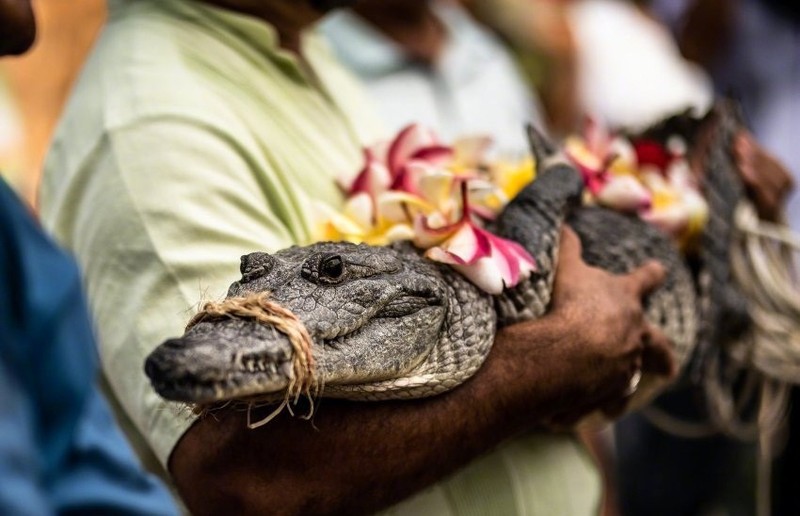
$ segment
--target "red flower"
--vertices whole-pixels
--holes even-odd
[[[638,165],[640,168],[649,165],[654,166],[663,173],[667,168],[673,158],[668,149],[656,141],[647,139],[640,139],[632,142],[636,155]]]

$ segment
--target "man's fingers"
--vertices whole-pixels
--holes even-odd
[[[659,374],[671,378],[677,374],[677,366],[671,341],[659,330],[650,324],[647,324],[643,340],[644,347],[642,357],[642,366],[644,371]]]
[[[582,247],[580,239],[574,230],[564,224],[562,227],[559,251],[559,261],[564,262],[577,262],[582,261],[581,255],[582,251]]]
[[[654,260],[649,260],[639,267],[630,272],[627,276],[633,291],[640,297],[648,294],[661,285],[666,277],[666,269],[658,262]]]
[[[581,242],[579,237],[575,231],[570,227],[566,225],[563,225],[561,231],[561,249],[566,249],[571,252],[577,251],[579,256],[581,249]]]
[[[739,169],[747,182],[756,180],[753,168],[752,170],[753,150],[753,145],[749,135],[746,131],[742,131],[736,135],[734,142],[734,151]]]
[[[754,202],[760,216],[767,220],[775,220],[780,212],[785,198],[792,187],[791,173],[784,167],[782,163],[765,149],[746,131],[741,131],[734,141],[734,154],[739,174],[748,190],[748,194]]]

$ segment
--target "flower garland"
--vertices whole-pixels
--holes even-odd
[[[519,244],[493,234],[485,228],[485,223],[494,219],[511,199],[535,177],[535,165],[531,157],[515,162],[485,159],[492,140],[485,137],[462,138],[449,146],[442,144],[433,132],[418,125],[409,125],[391,141],[380,143],[364,149],[364,165],[353,180],[340,184],[348,197],[341,213],[320,205],[322,222],[317,235],[318,240],[344,240],[375,245],[384,245],[401,240],[411,240],[431,260],[449,264],[486,292],[497,294],[527,278],[537,268],[533,257]],[[582,175],[586,184],[585,201],[636,214],[668,232],[684,245],[690,242],[703,227],[709,211],[693,180],[682,146],[677,142],[667,148],[650,140],[631,140],[611,135],[597,124],[589,123],[584,135],[569,137],[563,150]]]

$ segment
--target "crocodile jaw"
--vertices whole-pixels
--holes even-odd
[[[168,400],[199,404],[214,403],[235,398],[239,399],[261,394],[284,391],[293,377],[292,362],[293,349],[287,337],[275,330],[252,321],[231,319],[220,322],[206,322],[198,324],[182,337],[168,340],[153,351],[146,360],[145,371],[157,393]]]

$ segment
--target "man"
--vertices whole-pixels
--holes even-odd
[[[94,343],[75,265],[44,236],[28,211],[1,179],[0,182],[0,376],[0,514],[28,515],[55,514],[176,514],[175,509],[165,489],[153,479],[144,474],[115,424],[108,407],[94,384],[96,368]],[[24,52],[33,42],[35,27],[30,0],[1,0],[0,5],[0,56]]]
[[[474,459],[491,462],[497,475],[481,479],[464,497],[431,512],[468,514],[473,500],[498,513],[514,514],[514,501],[494,499],[492,482],[513,485],[515,471],[504,466],[517,452],[513,447],[480,457],[506,441],[537,427],[568,425],[595,409],[614,411],[624,404],[627,385],[640,367],[670,375],[673,365],[667,341],[642,320],[641,297],[663,280],[663,268],[651,263],[627,276],[616,277],[583,264],[576,235],[566,231],[551,314],[539,320],[501,330],[487,362],[473,379],[451,392],[427,400],[360,404],[325,399],[311,423],[285,414],[258,430],[247,430],[244,413],[224,412],[196,421],[165,406],[151,390],[141,370],[145,355],[165,338],[179,334],[201,295],[218,298],[238,275],[238,256],[254,250],[272,251],[311,239],[314,223],[308,208],[313,202],[342,203],[333,177],[356,173],[361,162],[360,147],[378,136],[362,94],[313,36],[302,32],[336,2],[265,0],[111,0],[108,25],[78,84],[53,144],[41,193],[45,223],[80,257],[99,328],[104,369],[121,404],[170,471],[189,508],[195,513],[359,513],[387,507],[430,485]],[[521,510],[549,511],[528,495]],[[574,489],[592,488],[592,479],[574,478]],[[414,513],[413,499],[394,509]],[[553,485],[568,506],[571,493]],[[543,482],[556,464],[541,465]],[[574,507],[573,513],[591,513],[596,507]]]

